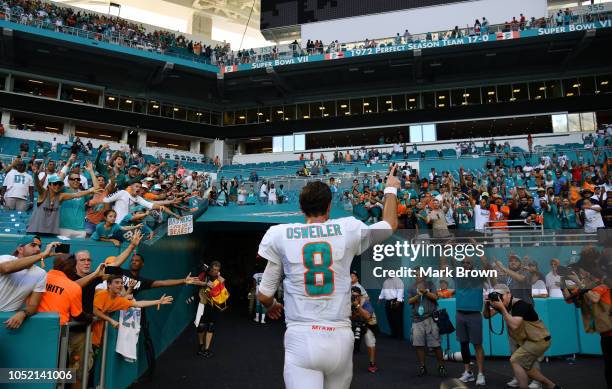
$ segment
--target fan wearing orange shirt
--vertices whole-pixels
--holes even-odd
[[[494,199],[494,203],[490,205],[489,212],[490,210],[490,216],[491,226],[496,228],[494,230],[507,230],[508,223],[507,222],[509,216],[510,210],[508,206],[503,204],[503,199],[498,195],[493,195]]]
[[[123,275],[112,275],[107,281],[107,290],[102,290],[95,295],[94,302],[94,314],[102,320],[96,322],[92,325],[92,344],[98,348],[101,344],[104,327],[103,326],[103,320],[106,321],[115,328],[119,328],[119,323],[106,314],[122,310],[126,310],[131,307],[137,307],[142,308],[170,304],[172,303],[173,297],[164,295],[158,300],[147,300],[139,301],[131,300],[121,296],[124,289],[123,279]]]
[[[79,321],[86,321],[89,319],[82,313],[82,288],[75,282],[70,279],[76,272],[76,260],[74,255],[62,254],[56,254],[54,261],[53,270],[50,270],[47,274],[46,286],[39,305],[38,312],[57,312],[60,317],[60,325],[64,325],[68,323],[72,317]]]

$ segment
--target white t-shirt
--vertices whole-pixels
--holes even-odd
[[[16,272],[8,274],[0,274],[0,312],[5,312],[16,311],[22,308],[27,297],[33,292],[44,292],[45,290],[47,273],[38,266],[34,265],[29,268]],[[16,257],[9,255],[2,255],[0,258],[0,263],[16,260]]]
[[[532,295],[540,295],[540,296],[544,295],[548,296],[548,292],[546,288],[546,285],[543,280],[537,280],[532,286]]]
[[[238,196],[237,201],[240,202],[245,202],[246,200],[247,195],[247,191],[244,189],[239,189],[238,192]]]
[[[532,170],[533,172],[533,167],[531,166],[524,166],[522,169],[522,170],[526,177],[530,177]]]
[[[392,235],[391,226],[385,221],[369,226],[352,217],[329,220],[322,223],[304,224],[300,223],[276,225],[269,229],[260,243],[258,254],[269,261],[282,266],[282,270],[285,276],[283,283],[286,320],[288,326],[317,324],[331,326],[350,326],[350,290],[351,286],[350,267],[354,256],[359,255],[372,245],[385,240]]]
[[[198,184],[197,179],[192,179],[194,178],[190,175],[183,180],[183,182],[187,187],[188,190],[197,190],[198,186]]]
[[[484,230],[485,224],[489,221],[490,215],[490,211],[487,209],[482,209],[480,205],[476,205],[474,208],[474,215],[475,229],[479,231],[480,231]]]
[[[28,198],[29,190],[30,187],[33,187],[33,180],[30,174],[26,172],[20,173],[15,169],[11,169],[7,174],[2,185],[7,188],[5,195],[6,198],[17,198],[25,200]]]
[[[557,284],[561,282],[561,276],[559,275],[555,275],[551,272],[550,272],[545,276],[546,282],[546,286],[548,290],[549,296],[549,297],[556,298],[562,298],[563,296],[562,292],[560,288]]]
[[[268,193],[268,201],[272,203],[278,202],[277,201],[276,188],[271,188]]]
[[[113,209],[117,214],[116,220],[119,221],[123,220],[124,217],[129,214],[129,210],[130,206],[137,204],[141,205],[148,209],[153,209],[154,204],[146,200],[139,196],[133,196],[125,190],[121,190],[107,196],[103,200],[104,203],[114,203]]]
[[[590,209],[585,209],[584,212],[585,218],[584,216],[585,221],[584,226],[585,232],[589,233],[593,233],[597,231],[597,229],[605,226],[600,212]]]
[[[268,192],[266,184],[262,184],[262,186],[260,188],[260,197],[266,197]]]

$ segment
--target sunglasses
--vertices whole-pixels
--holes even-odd
[[[78,177],[73,177],[69,178],[69,181],[80,181],[80,178]]]
[[[54,183],[50,183],[50,185],[55,186],[62,186],[63,184],[63,182],[52,182]]]

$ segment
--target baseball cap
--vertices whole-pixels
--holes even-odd
[[[537,192],[544,191],[546,191],[545,188],[542,187],[538,187],[537,190]]]
[[[154,181],[154,178],[150,177],[146,177],[145,179],[144,177],[144,181]]]
[[[140,169],[139,165],[133,164],[135,165],[132,165],[128,168],[131,169],[136,169],[140,170]]]
[[[104,262],[106,265],[110,265],[110,264],[114,263],[117,257],[115,256],[111,256],[107,257],[104,261]]]
[[[489,197],[489,193],[487,192],[483,192],[481,195],[481,197]]]
[[[51,174],[47,179],[48,184],[50,184],[54,183],[59,182],[63,184],[63,180],[56,174]]]
[[[143,188],[149,189],[149,185],[146,183],[142,183],[141,186]]]
[[[162,190],[162,189],[161,185],[157,184],[156,184],[152,186],[152,190]]]
[[[41,242],[41,240],[39,236],[33,235],[25,235],[20,239],[18,243],[18,247],[21,247],[31,243],[37,240],[40,242]]]

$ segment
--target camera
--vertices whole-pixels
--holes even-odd
[[[489,293],[488,298],[488,300],[492,302],[495,301],[502,301],[502,294],[499,293],[494,291],[494,292]]]

